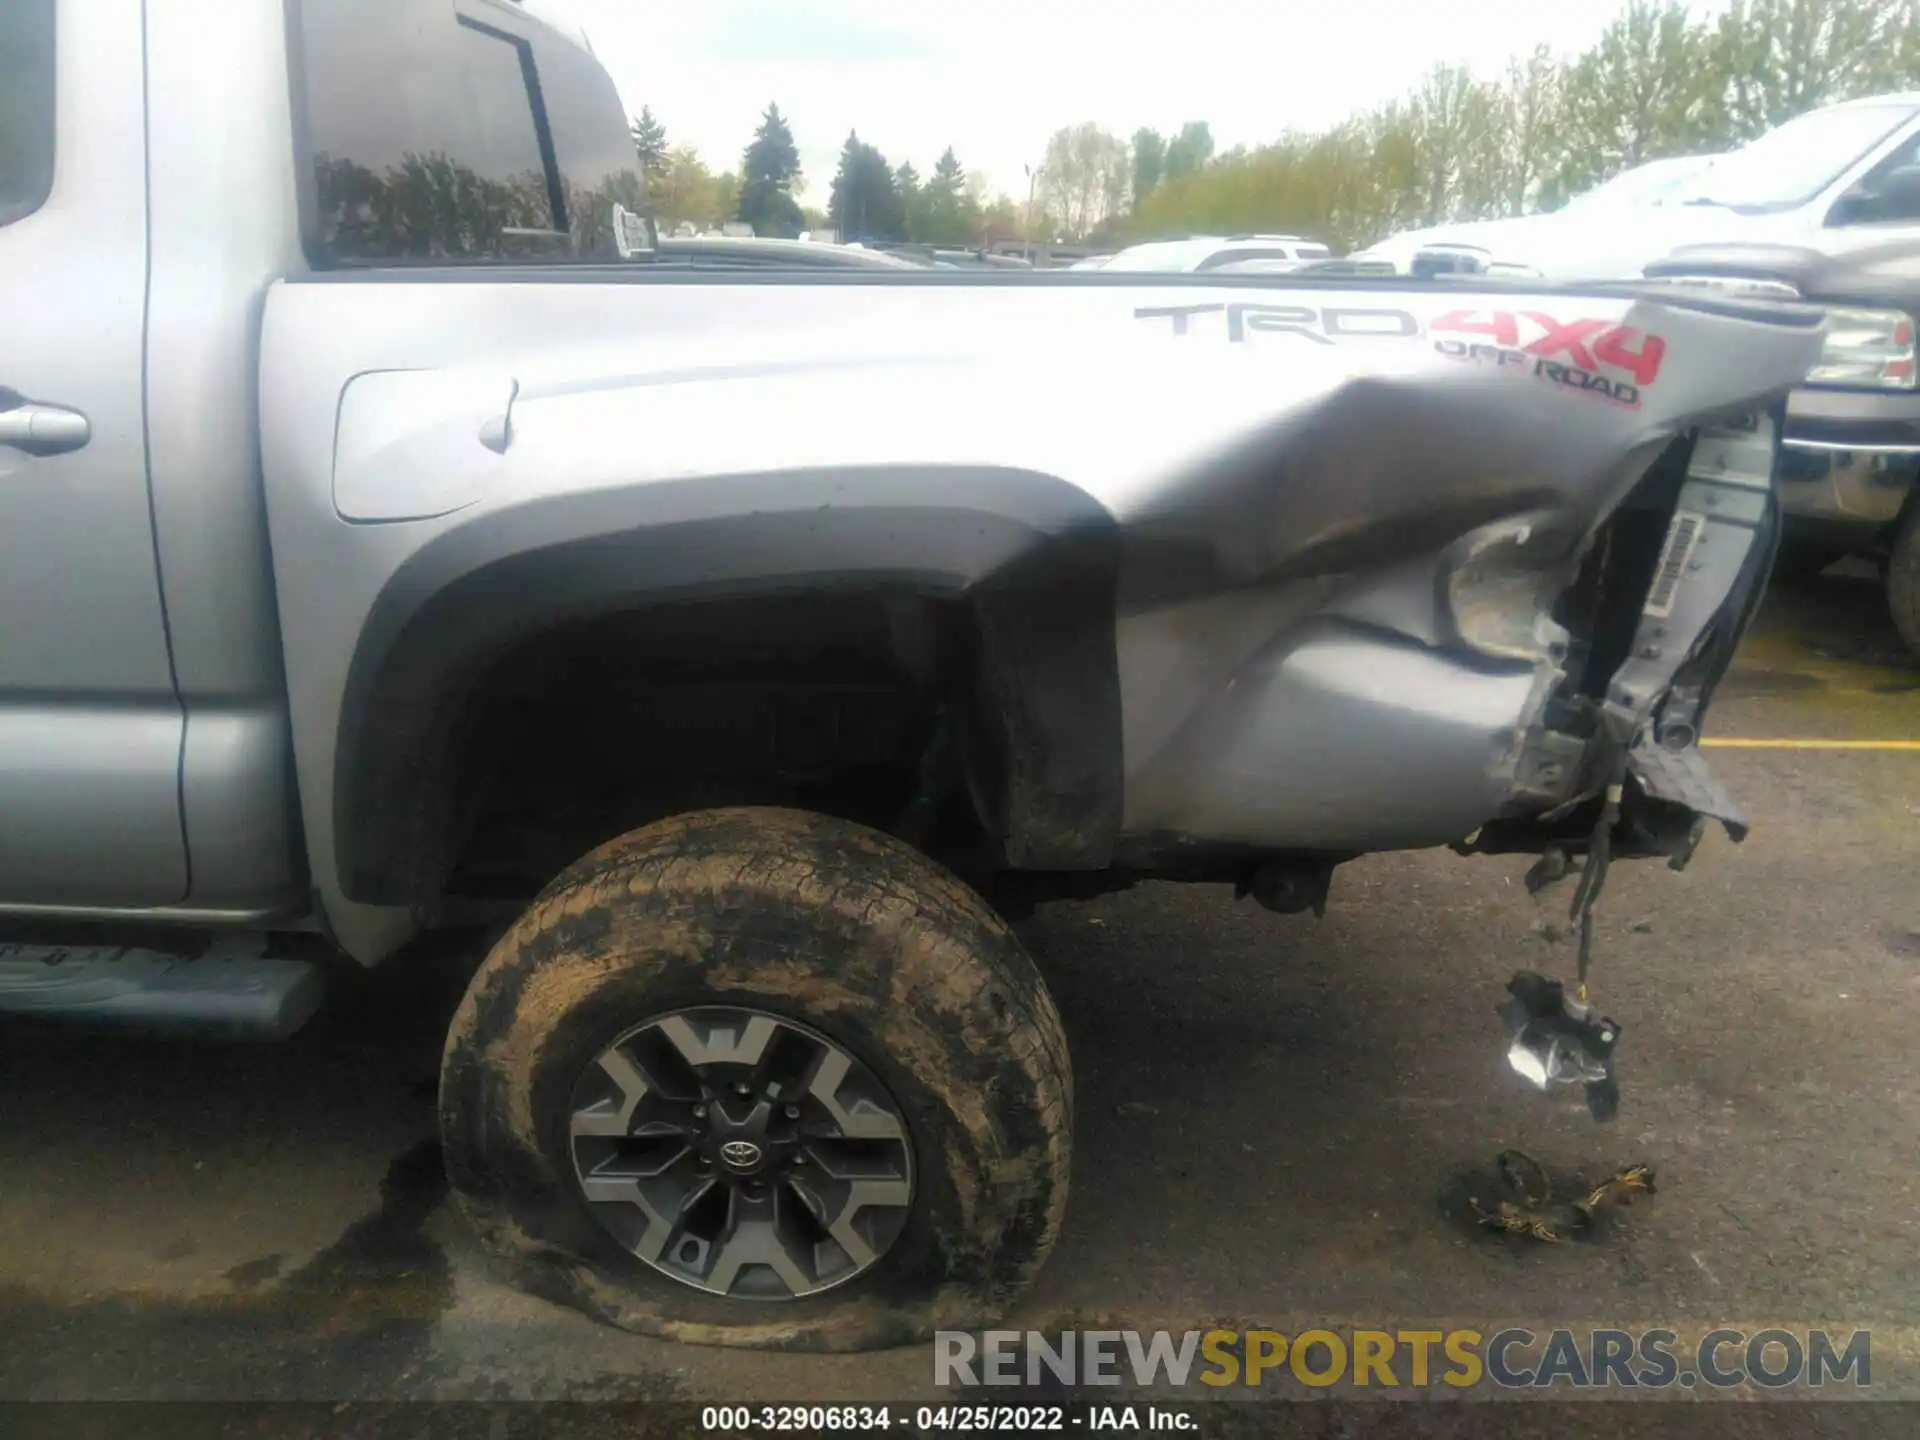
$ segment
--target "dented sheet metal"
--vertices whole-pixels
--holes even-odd
[[[1778,397],[1809,364],[1818,344],[1809,331],[1636,299],[1479,297],[1312,305],[1255,301],[1140,307],[1139,318],[1176,347],[1291,345],[1320,360],[1324,386],[1190,470],[1170,472],[1126,514],[1128,573],[1119,639],[1128,708],[1128,831],[1228,839],[1251,847],[1346,852],[1458,841],[1489,820],[1549,814],[1599,797],[1624,764],[1645,794],[1742,827],[1741,816],[1697,754],[1700,712],[1743,626],[1773,544],[1772,478]],[[1608,576],[1604,606],[1635,616],[1617,671],[1582,697],[1570,660],[1591,645],[1552,617],[1628,502],[1657,510],[1666,541],[1633,572]],[[1235,626],[1209,625],[1197,593],[1239,593]],[[1647,477],[1662,458],[1686,477],[1656,494]],[[1246,613],[1265,604],[1273,623],[1266,631]]]
[[[1579,851],[1611,786],[1623,787],[1618,853],[1682,854],[1702,814],[1740,823],[1694,748],[1706,703],[1758,592],[1774,527],[1770,485],[1778,410],[1821,346],[1815,316],[1648,292],[1121,277],[880,276],[677,285],[624,272],[603,282],[391,276],[277,287],[267,306],[262,383],[267,493],[279,584],[308,847],[330,918],[355,954],[385,951],[432,891],[449,694],[516,637],[595,613],[831,587],[908,597],[964,612],[984,671],[963,686],[978,803],[1007,866],[1040,870],[1154,869],[1174,857],[1340,856],[1410,846]],[[371,375],[389,390],[446,396],[437,407],[342,402]],[[510,376],[511,417],[472,381]],[[421,453],[433,457],[431,486],[401,472]]]

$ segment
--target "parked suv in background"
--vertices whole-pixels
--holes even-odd
[[[1643,211],[1682,203],[1716,157],[1706,155],[1664,158],[1627,169],[1548,213],[1449,223],[1399,232],[1347,257],[1366,272],[1411,275],[1447,273],[1490,273],[1496,264],[1516,274],[1544,273],[1532,255],[1537,249],[1550,248],[1556,257],[1597,245],[1609,252],[1619,246],[1619,227],[1645,224]],[[1609,270],[1619,268],[1610,254],[1601,268]]]
[[[1458,273],[1482,273],[1495,264],[1506,273],[1553,280],[1604,281],[1636,277],[1684,245],[1780,244],[1832,253],[1870,235],[1886,242],[1920,235],[1920,91],[1863,98],[1807,112],[1727,154],[1653,162],[1663,169],[1653,182],[1630,182],[1617,202],[1606,198],[1632,172],[1553,212],[1406,232],[1354,252],[1353,260],[1386,260],[1401,274],[1413,274],[1421,252],[1435,247],[1480,260],[1457,267]]]

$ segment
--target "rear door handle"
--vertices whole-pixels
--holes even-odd
[[[37,456],[51,456],[75,451],[85,446],[91,438],[90,422],[84,414],[64,407],[27,401],[8,391],[0,391],[0,444]],[[11,405],[4,405],[7,398],[16,401]]]

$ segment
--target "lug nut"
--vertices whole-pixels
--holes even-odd
[[[708,1107],[703,1103],[694,1105],[692,1113],[695,1119],[705,1119],[708,1113]]]
[[[737,1094],[744,1097],[750,1094],[750,1087],[747,1082],[742,1081],[735,1084],[734,1089]]]
[[[789,1105],[784,1108],[784,1115],[790,1119],[797,1119],[800,1115],[800,1107],[793,1105]]]

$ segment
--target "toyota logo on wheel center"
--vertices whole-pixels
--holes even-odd
[[[734,1169],[747,1170],[759,1164],[762,1158],[762,1149],[757,1143],[742,1139],[734,1139],[724,1142],[719,1148],[720,1157],[725,1164]]]

